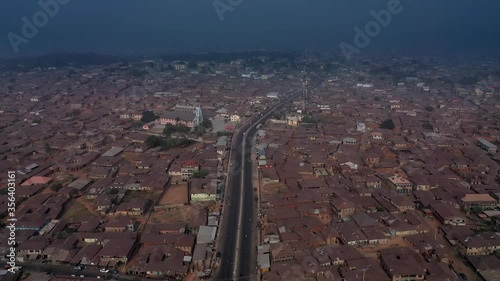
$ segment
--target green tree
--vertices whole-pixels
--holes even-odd
[[[166,125],[163,131],[163,134],[168,137],[172,135],[171,134],[176,132],[183,133],[189,133],[191,129],[188,127],[184,125],[178,125],[166,124]]]
[[[327,72],[331,72],[333,68],[333,67],[332,63],[327,63],[323,66],[323,70]]]
[[[426,121],[422,123],[422,127],[427,130],[433,130],[433,126],[432,125],[429,121]]]
[[[203,122],[202,120],[201,126],[202,126],[207,129],[212,129],[213,127],[213,125],[211,121],[209,120],[204,120]]]
[[[45,153],[46,153],[50,155],[52,155],[54,153],[55,149],[54,149],[47,143],[45,143],[44,147]]]
[[[309,115],[305,115],[302,119],[302,122],[305,123],[316,123],[318,122],[313,116]]]
[[[427,105],[426,107],[425,105],[425,110],[429,112],[432,112],[434,109],[435,108],[429,105]]]
[[[58,192],[63,186],[63,184],[59,182],[54,183],[51,187],[51,190],[55,192]]]
[[[227,131],[217,131],[217,133],[216,133],[218,137],[223,136],[228,136],[232,135],[232,133]]]
[[[384,121],[383,121],[380,126],[380,128],[385,129],[394,130],[395,126],[394,123],[392,119],[388,119]]]
[[[208,176],[209,172],[205,170],[198,170],[200,171],[195,171],[192,176],[192,178],[206,178]]]
[[[157,115],[153,112],[149,110],[146,110],[142,112],[141,122],[146,123],[151,122],[157,119]]]
[[[111,195],[115,195],[119,193],[119,190],[115,188],[114,188],[110,190],[109,193]]]
[[[188,68],[193,70],[198,68],[198,64],[196,62],[192,61],[188,63],[187,66]]]
[[[154,135],[150,136],[146,139],[145,143],[148,148],[152,148],[156,147],[160,145],[160,139],[156,136],[152,136]]]

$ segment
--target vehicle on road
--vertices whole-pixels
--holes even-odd
[[[99,270],[101,271],[99,272],[104,273],[108,273],[109,271],[109,269],[103,268]]]

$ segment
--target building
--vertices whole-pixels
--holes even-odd
[[[394,248],[392,249],[387,249],[390,251],[381,251],[380,257],[382,266],[391,279],[393,281],[415,281],[424,280],[425,276],[425,270],[419,262],[413,249],[409,248]]]
[[[436,216],[444,225],[465,226],[467,221],[466,216],[458,209],[453,207],[452,205],[440,202],[436,202],[431,204],[431,208]]]
[[[395,176],[388,177],[387,180],[389,187],[399,193],[405,193],[403,194],[411,193],[413,188],[413,186],[411,182],[407,179],[397,175],[393,175]]]
[[[200,226],[199,229],[196,240],[197,243],[203,243],[212,244],[215,240],[216,233],[217,231],[217,227],[211,226]]]
[[[457,235],[456,244],[458,248],[462,255],[471,256],[484,255],[488,255],[500,249],[500,233],[489,232],[485,232],[475,235]]]
[[[357,131],[362,132],[366,132],[366,124],[364,123],[358,122],[357,125]]]
[[[476,210],[481,211],[495,209],[497,206],[497,200],[492,197],[488,194],[466,194],[460,201],[461,207],[465,210]]]
[[[477,139],[477,145],[484,150],[490,153],[496,153],[497,150],[497,146],[486,140],[480,137],[480,138]]]
[[[196,202],[215,201],[217,193],[217,179],[193,179],[189,182],[190,198],[190,202]]]
[[[280,96],[278,92],[272,92],[267,94],[267,98],[278,99]]]
[[[191,178],[195,172],[199,171],[200,170],[200,166],[198,162],[193,160],[189,161],[184,161],[186,162],[182,163],[181,170],[181,176],[182,180],[187,180]]]
[[[160,119],[160,124],[163,125],[169,124],[176,125],[183,125],[188,127],[193,128],[197,126],[203,122],[203,117],[202,112],[200,107],[196,107],[195,112],[173,111],[168,111],[163,114]]]

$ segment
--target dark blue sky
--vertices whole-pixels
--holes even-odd
[[[20,44],[18,56],[64,51],[119,53],[141,53],[154,51],[163,52],[170,50],[187,51],[267,48],[312,49],[326,49],[339,50],[339,44],[343,41],[353,45],[354,26],[364,27],[372,18],[369,11],[385,9],[389,0],[245,0],[231,12],[226,12],[222,22],[213,7],[214,0],[72,0],[60,7],[60,11],[26,44]],[[391,23],[373,40],[366,50],[389,49],[499,49],[500,12],[500,0],[401,0],[403,11],[393,17]],[[34,14],[41,9],[36,0],[1,0],[0,5],[0,57],[15,56],[7,35],[10,31],[22,36],[22,16],[32,19]],[[225,3],[229,0],[218,0]]]

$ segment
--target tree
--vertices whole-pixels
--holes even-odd
[[[152,148],[156,147],[160,145],[160,141],[158,137],[151,135],[153,136],[149,136],[146,140],[145,143],[148,148]]]
[[[114,188],[110,190],[109,193],[111,195],[115,195],[119,193],[119,190],[115,188]]]
[[[423,128],[427,130],[433,130],[433,126],[432,125],[429,121],[425,121],[422,125]]]
[[[428,105],[426,107],[425,105],[425,110],[429,112],[432,112],[434,109],[432,106]]]
[[[58,182],[54,183],[51,187],[51,190],[55,192],[57,192],[63,187],[62,183]]]
[[[174,71],[175,69],[170,63],[167,67],[167,70],[170,71]]]
[[[187,66],[189,69],[196,69],[198,68],[198,64],[196,62],[192,61],[188,63]]]
[[[177,132],[182,133],[189,133],[191,129],[188,127],[184,125],[177,125],[167,124],[164,129],[163,132],[164,135],[168,137],[173,133]]]
[[[380,126],[380,128],[385,129],[394,130],[395,126],[392,119],[388,119],[384,121],[383,121]]]
[[[232,135],[232,133],[227,131],[217,131],[217,133],[216,133],[218,137],[223,136],[228,136]]]
[[[203,122],[202,120],[201,126],[202,126],[207,129],[212,129],[213,127],[213,125],[211,121],[209,120],[204,120]]]
[[[332,63],[327,63],[323,66],[323,70],[327,72],[331,72],[333,68],[333,67]]]
[[[316,123],[318,122],[313,116],[309,115],[305,115],[302,119],[302,122],[305,123]]]
[[[205,170],[198,170],[200,171],[195,171],[192,176],[192,178],[206,178],[207,175],[208,177],[209,172]]]
[[[54,149],[47,143],[45,143],[44,147],[45,153],[46,153],[50,155],[52,155],[54,153],[55,149]]]
[[[152,122],[153,121],[157,119],[157,115],[153,112],[148,110],[146,110],[142,112],[141,122],[146,123]]]

